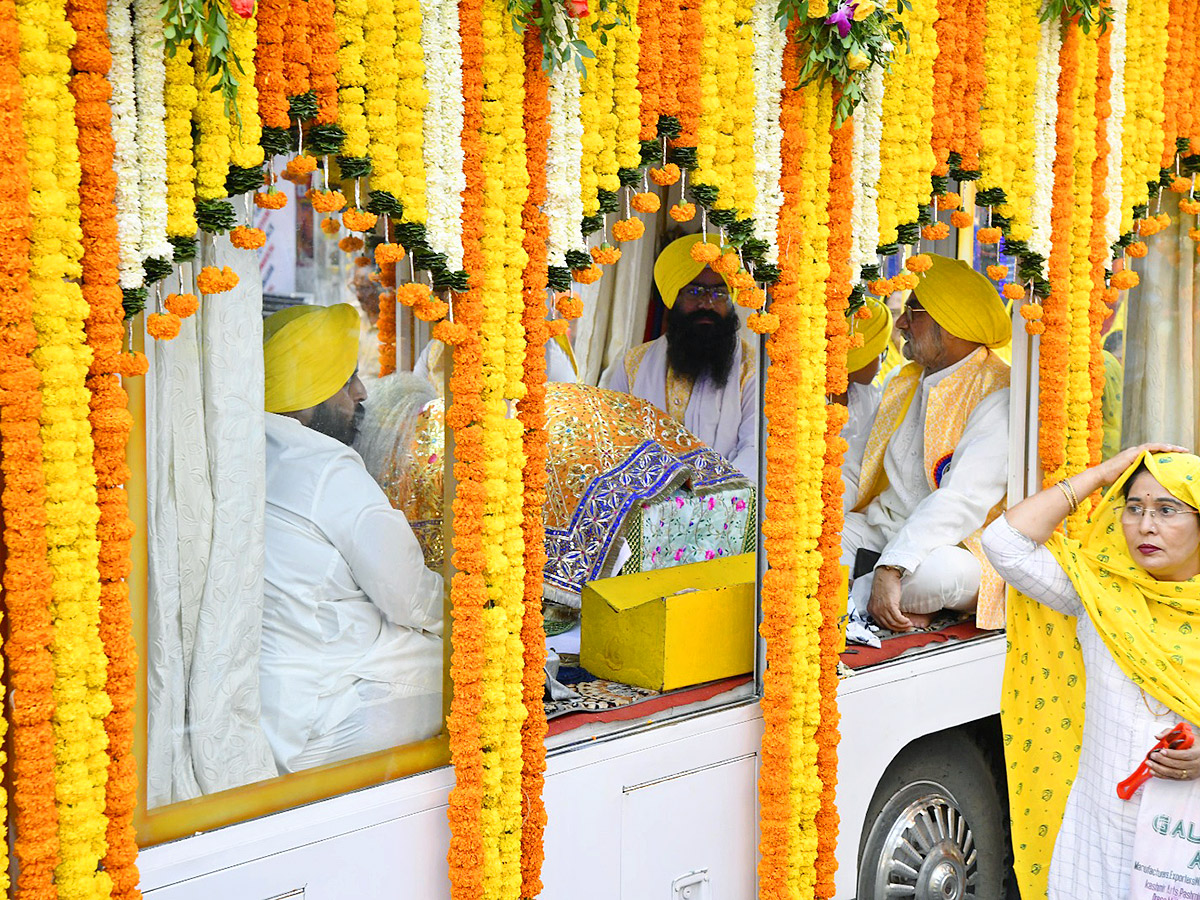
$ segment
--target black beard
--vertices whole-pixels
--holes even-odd
[[[680,375],[697,379],[707,374],[718,387],[724,387],[730,375],[738,342],[739,319],[732,311],[725,315],[702,309],[686,314],[677,306],[672,306],[666,314],[667,357],[670,368]]]
[[[327,400],[313,408],[313,414],[308,426],[314,430],[333,438],[351,447],[362,425],[365,414],[365,407],[361,403],[356,406],[353,414],[348,418],[342,417]]]

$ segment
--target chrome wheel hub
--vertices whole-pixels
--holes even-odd
[[[975,896],[976,852],[972,831],[959,810],[942,794],[930,791],[914,799],[897,816],[885,840],[876,873],[874,900],[966,900]]]

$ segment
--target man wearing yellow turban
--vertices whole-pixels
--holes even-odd
[[[980,628],[1003,627],[1003,584],[981,551],[980,532],[1002,509],[1007,489],[1009,366],[992,351],[1010,341],[1011,325],[994,286],[964,262],[932,254],[933,265],[922,274],[897,323],[904,338],[903,354],[909,361],[888,380],[865,446],[853,510],[846,516],[841,559],[856,577],[851,592],[852,616],[868,615],[888,630],[903,631],[926,625],[939,610],[975,611]]]
[[[361,421],[366,392],[357,375],[359,315],[348,303],[329,307],[297,306],[277,312],[264,322],[266,461],[264,600],[260,670],[263,726],[280,772],[291,772],[430,737],[441,729],[442,578],[424,567],[421,549],[403,514],[393,509],[350,445]]]
[[[667,311],[664,334],[657,339],[633,348],[608,369],[600,386],[641,397],[665,412],[753,479],[757,471],[757,408],[758,386],[755,351],[739,334],[739,322],[726,278],[692,257],[691,249],[705,237],[699,233],[673,240],[660,254],[654,266],[654,280]]]
[[[848,383],[847,393],[835,399],[848,407],[848,419],[841,436],[847,441],[848,447],[843,460],[842,470],[845,487],[843,498],[844,512],[849,512],[854,502],[866,442],[872,426],[883,390],[876,377],[881,368],[882,358],[891,344],[893,321],[891,311],[879,300],[868,298],[862,309],[870,316],[854,315],[850,321],[852,339],[859,338],[862,342],[849,350],[847,357]]]

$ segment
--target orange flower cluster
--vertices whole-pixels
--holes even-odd
[[[1009,267],[1005,265],[987,265],[986,272],[989,278],[997,282],[1001,281],[1009,275]]]
[[[577,294],[570,292],[560,292],[555,299],[555,308],[564,318],[571,319],[579,318],[582,314],[584,309],[582,301]]]
[[[696,216],[696,209],[695,204],[689,202],[687,203],[678,203],[671,206],[669,210],[670,217],[675,221],[681,223],[691,221]]]
[[[364,246],[364,241],[358,237],[351,235],[339,240],[338,245],[339,249],[347,253],[352,253],[361,250]]]
[[[416,301],[413,305],[413,312],[418,319],[428,322],[436,322],[446,317],[450,311],[448,303],[435,296],[428,296]]]
[[[1026,295],[1025,287],[1015,282],[1010,282],[1003,287],[1002,294],[1005,299],[1012,300],[1023,300]]]
[[[662,75],[662,52],[660,41],[661,0],[640,0],[637,13],[639,31],[638,87],[640,94],[640,140],[655,140],[658,135],[657,128],[660,111],[660,83]],[[668,4],[674,0],[665,0]]]
[[[146,318],[146,331],[154,339],[164,341],[172,340],[179,335],[181,327],[181,320],[179,316],[170,312],[165,313],[151,313]]]
[[[1002,230],[997,227],[986,227],[978,230],[977,235],[977,239],[980,244],[989,245],[998,243],[1002,237]]]
[[[780,319],[778,315],[768,312],[758,312],[747,317],[746,326],[753,332],[760,335],[769,335],[774,333],[780,328]]]
[[[928,271],[932,265],[932,258],[927,254],[922,253],[911,257],[905,263],[906,269],[910,272],[918,274]]]
[[[544,688],[545,636],[541,610],[544,568],[546,563],[543,512],[547,480],[546,377],[544,345],[548,337],[544,302],[547,278],[548,223],[541,209],[546,199],[546,152],[549,136],[548,82],[541,67],[542,47],[537,35],[530,28],[525,35],[525,89],[524,115],[528,192],[522,212],[523,244],[527,259],[522,275],[524,306],[522,319],[526,340],[523,379],[525,393],[517,405],[518,417],[524,428],[523,445],[525,460],[523,471],[524,612],[521,635],[524,652],[523,701],[527,712],[521,731],[522,771],[521,896],[536,897],[542,895],[543,836],[547,817],[543,801],[546,721],[542,700]]]
[[[678,55],[672,66],[676,80],[675,91],[678,96],[678,116],[681,126],[680,135],[670,145],[677,147],[695,147],[697,143],[697,131],[702,113],[701,72],[705,26],[701,13],[701,0],[678,0],[680,23]]]
[[[55,786],[53,671],[49,647],[52,630],[50,611],[51,574],[47,562],[46,493],[39,419],[42,411],[41,378],[30,357],[38,340],[32,321],[32,293],[29,276],[30,186],[21,116],[22,104],[18,56],[20,41],[14,0],[0,0],[0,163],[6,176],[0,180],[0,319],[0,495],[3,523],[3,565],[1,573],[8,633],[3,646],[9,688],[12,783],[9,796],[14,814],[14,845],[17,897],[55,897],[54,871],[59,859]]]
[[[599,281],[603,273],[599,266],[593,265],[588,268],[573,270],[573,279],[579,283],[584,284],[591,284]]]
[[[310,188],[305,195],[315,211],[319,213],[327,213],[338,212],[346,206],[347,200],[340,190],[320,190],[316,188]]]
[[[445,319],[435,325],[431,331],[431,337],[449,346],[455,346],[465,341],[468,335],[466,327],[458,323]]]
[[[690,256],[696,262],[704,264],[710,264],[716,260],[721,254],[721,250],[719,244],[715,243],[711,243],[706,240],[702,240],[691,247],[690,252]]]
[[[135,351],[130,353],[122,353],[119,358],[118,374],[125,378],[141,377],[147,373],[149,368],[148,358],[142,351]]]
[[[934,106],[932,142],[937,162],[933,175],[946,175],[949,171],[948,162],[950,150],[958,151],[962,158],[962,169],[978,172],[981,137],[979,112],[986,83],[983,64],[983,52],[988,22],[985,13],[985,0],[938,0],[938,18],[935,23],[938,51],[934,68],[934,87],[932,99]]]
[[[1092,168],[1091,224],[1088,253],[1090,286],[1089,299],[1089,370],[1091,393],[1088,417],[1088,466],[1102,461],[1103,441],[1103,416],[1102,401],[1105,382],[1105,368],[1101,330],[1109,312],[1105,299],[1105,271],[1110,251],[1106,239],[1106,223],[1110,202],[1105,192],[1109,168],[1108,126],[1111,113],[1113,71],[1111,63],[1111,43],[1112,29],[1108,29],[1098,37],[1095,108],[1096,126],[1094,136],[1095,156]]]
[[[312,60],[312,48],[309,41],[309,15],[308,8],[309,0],[288,0],[286,19],[283,24],[283,72],[286,97],[296,97],[307,93],[310,88],[309,66]]]
[[[1136,258],[1144,258],[1148,253],[1148,247],[1146,243],[1142,241],[1135,241],[1126,248],[1126,254],[1131,257]]]
[[[951,214],[951,226],[961,229],[974,227],[974,216],[970,213],[963,211],[956,211]]]
[[[258,208],[275,210],[283,208],[287,203],[287,195],[279,191],[273,189],[267,192],[258,192],[254,194],[254,203]]]
[[[631,199],[631,206],[636,212],[650,214],[658,212],[661,205],[659,197],[655,194],[650,192],[640,192],[634,194]]]
[[[338,121],[338,82],[336,76],[339,66],[338,52],[340,48],[340,40],[335,24],[335,5],[333,0],[308,0],[308,39],[311,49],[309,72],[312,88],[316,96],[318,107],[317,114],[313,121],[317,124],[332,124]]]
[[[237,249],[257,249],[263,247],[266,241],[266,236],[263,230],[248,226],[238,226],[231,230],[229,235],[231,244]]]
[[[741,263],[736,251],[731,249],[723,252],[709,263],[709,267],[715,272],[729,279],[739,272]]]
[[[643,222],[637,218],[630,218],[616,221],[612,227],[612,234],[614,239],[619,242],[625,242],[639,239],[645,233],[645,227]]]
[[[683,25],[683,17],[679,0],[659,0],[660,16],[658,24],[660,59],[660,76],[657,88],[660,116],[680,116],[680,101],[678,93],[678,81],[680,73],[680,41]]]
[[[949,237],[950,231],[950,225],[940,221],[933,224],[922,227],[922,236],[928,240],[941,240]]]
[[[389,264],[394,265],[404,259],[405,255],[405,250],[401,245],[392,243],[382,243],[377,246],[375,250],[375,261],[380,267]]]
[[[378,217],[375,213],[353,208],[349,208],[342,213],[342,222],[349,231],[366,233],[375,227]]]
[[[955,192],[948,192],[943,194],[938,195],[936,199],[936,207],[939,211],[956,210],[961,206],[961,196]]]
[[[188,293],[181,294],[177,293],[171,293],[164,299],[164,306],[166,310],[181,319],[187,318],[194,314],[199,308],[199,300],[194,294]]]
[[[260,116],[263,125],[276,128],[289,128],[290,122],[283,58],[284,24],[287,18],[288,0],[259,0],[256,12],[257,40],[255,55],[255,84],[257,92]]]
[[[1138,274],[1131,269],[1123,269],[1112,275],[1109,285],[1119,291],[1127,290],[1137,286],[1140,281]]]
[[[614,264],[620,259],[622,254],[620,249],[612,246],[605,242],[599,246],[591,248],[590,254],[595,263],[601,265],[609,265]]]
[[[753,310],[761,310],[765,305],[766,299],[766,295],[764,291],[754,286],[746,288],[741,288],[737,290],[736,302],[741,307]]]
[[[282,178],[297,183],[303,183],[317,167],[316,159],[307,155],[302,155],[290,159],[287,163]]]
[[[428,301],[431,296],[431,287],[419,282],[411,282],[400,285],[396,288],[397,302],[406,307],[414,307],[417,303]]]
[[[679,182],[681,175],[681,171],[677,165],[673,163],[668,163],[661,168],[657,168],[653,167],[649,169],[649,177],[656,185],[663,186],[669,186]]]
[[[379,295],[379,311],[377,320],[379,377],[384,377],[396,371],[396,337],[397,333],[396,306],[397,296],[395,290],[382,290]]]
[[[891,279],[882,278],[871,281],[868,285],[868,292],[877,297],[885,297],[891,294],[894,289]]]
[[[226,266],[219,269],[214,266],[205,266],[196,278],[196,284],[201,293],[209,295],[224,293],[237,286],[239,279],[237,275],[230,267]]]
[[[338,220],[331,218],[326,218],[321,220],[320,226],[323,233],[331,237],[340,231],[341,225]]]

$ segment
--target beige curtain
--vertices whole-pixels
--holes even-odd
[[[1161,210],[1172,215],[1173,226],[1147,239],[1149,254],[1134,265],[1140,276],[1140,285],[1129,292],[1124,349],[1124,373],[1122,445],[1129,446],[1148,441],[1166,441],[1189,447],[1200,446],[1200,333],[1200,260],[1185,224],[1179,222],[1178,195],[1164,191]]]

